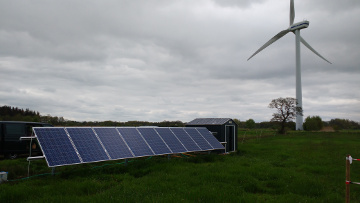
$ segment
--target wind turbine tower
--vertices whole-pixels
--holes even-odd
[[[302,105],[302,96],[301,77],[300,46],[300,42],[301,42],[309,49],[314,53],[327,62],[331,64],[331,62],[330,62],[322,56],[309,45],[300,35],[300,30],[308,27],[309,25],[309,21],[305,20],[297,23],[294,23],[295,13],[294,4],[294,0],[290,0],[290,26],[286,29],[281,31],[267,42],[261,47],[251,56],[247,59],[249,60],[258,53],[273,43],[287,34],[287,33],[292,32],[295,34],[296,58],[296,91],[297,107],[301,107],[303,110]],[[296,115],[296,130],[303,130],[303,116],[301,115]]]

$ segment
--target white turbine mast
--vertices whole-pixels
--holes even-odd
[[[300,51],[300,42],[302,43],[309,49],[318,56],[327,62],[331,64],[331,62],[330,62],[322,56],[309,45],[300,35],[300,30],[308,27],[309,25],[309,21],[305,20],[297,23],[294,23],[295,16],[294,1],[295,0],[290,0],[290,24],[289,28],[285,29],[286,30],[281,31],[267,42],[261,47],[251,56],[247,59],[249,60],[253,57],[258,53],[273,43],[287,34],[287,33],[292,32],[295,34],[296,38],[295,37],[296,53],[296,91],[297,107],[301,107],[302,109],[302,97],[301,78],[301,74]],[[296,118],[296,130],[303,130],[303,116],[301,115],[297,115]]]

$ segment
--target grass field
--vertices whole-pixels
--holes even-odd
[[[345,154],[350,154],[355,158],[360,158],[360,132],[292,132],[287,135],[261,134],[251,132],[253,139],[245,139],[239,134],[239,151],[228,155],[202,154],[187,155],[174,157],[169,160],[165,157],[149,157],[131,160],[127,166],[121,161],[58,167],[55,176],[48,175],[51,171],[43,160],[39,161],[32,161],[30,167],[30,174],[35,176],[27,179],[28,164],[25,158],[14,160],[0,160],[0,171],[8,171],[10,181],[0,185],[0,202],[137,202],[341,202],[345,201]],[[351,166],[351,181],[360,182],[360,162],[354,162]],[[351,202],[360,202],[360,185],[351,185]]]

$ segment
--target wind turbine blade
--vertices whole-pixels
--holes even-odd
[[[272,38],[256,51],[252,56],[247,59],[248,60],[249,60],[258,53],[267,47],[271,44],[279,39],[285,35],[289,32],[291,31],[288,30],[284,30],[280,32]]]
[[[290,26],[294,23],[295,13],[294,4],[294,0],[290,0]]]
[[[326,59],[322,56],[309,45],[300,35],[300,41],[308,48],[314,53],[327,62],[331,64],[333,64],[331,62]]]

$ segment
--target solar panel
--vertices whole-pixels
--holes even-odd
[[[33,129],[49,167],[103,161],[147,156],[208,150],[219,149],[224,148],[210,132],[205,127],[177,128],[157,128],[113,127],[95,127],[97,128],[83,127],[79,128],[73,127],[62,128],[56,127],[34,127]]]
[[[196,127],[196,128],[198,131],[208,142],[214,149],[224,149],[224,147],[210,132],[207,128],[203,127]]]
[[[138,128],[138,130],[149,145],[154,152],[154,153],[158,155],[165,154],[170,154],[172,153],[168,147],[157,133],[154,129],[155,128]]]
[[[60,128],[54,127],[50,128],[34,127],[33,129],[46,160],[49,167],[52,167],[64,165],[69,165],[76,164],[81,162],[64,128]]]
[[[155,130],[164,141],[174,154],[175,153],[181,153],[189,151],[183,146],[183,145],[177,138],[170,130],[169,128],[154,128]]]
[[[182,143],[186,148],[189,151],[201,151],[200,147],[196,144],[192,138],[187,134],[183,128],[170,128],[170,129],[175,135]]]
[[[104,149],[93,131],[92,128],[88,127],[84,128],[80,128],[68,127],[66,129],[72,140],[81,157],[84,163],[85,162],[93,162],[100,161],[109,160],[109,158],[106,153]]]
[[[196,129],[197,128],[192,128],[186,127],[188,128],[184,128],[184,129],[189,135],[197,144],[201,149],[205,151],[206,150],[212,150],[213,148],[208,142]]]
[[[149,147],[136,128],[116,128],[124,139],[127,144],[136,157],[147,156],[149,156],[154,155],[154,154]]]
[[[119,159],[130,158],[134,157],[134,156],[127,145],[121,137],[118,131],[113,127],[112,128],[108,127],[96,127],[98,128],[93,128],[96,133],[107,151],[111,159]]]

